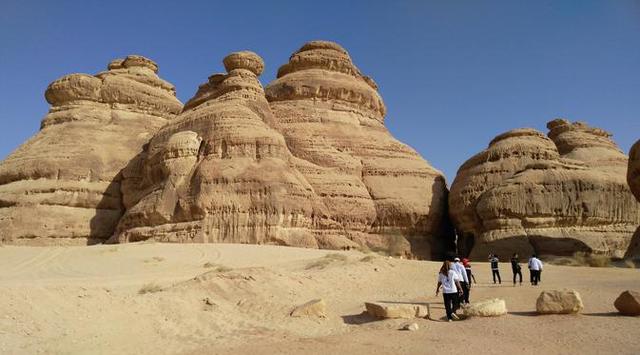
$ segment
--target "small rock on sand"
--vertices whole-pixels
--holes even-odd
[[[326,318],[326,302],[322,299],[314,299],[304,304],[297,306],[290,314],[290,316],[295,317],[300,317],[309,316],[313,317]]]
[[[640,292],[628,290],[620,294],[620,296],[615,300],[614,305],[615,307],[621,314],[631,316],[640,316]]]
[[[400,330],[411,331],[416,331],[419,329],[419,325],[416,323],[405,323],[400,329]]]
[[[423,318],[429,315],[426,305],[410,303],[375,302],[365,302],[365,306],[368,313],[372,316],[380,318],[403,318],[407,319],[418,318]]]

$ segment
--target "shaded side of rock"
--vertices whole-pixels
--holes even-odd
[[[640,316],[640,292],[628,290],[621,293],[614,303],[615,308],[623,315],[634,316]]]

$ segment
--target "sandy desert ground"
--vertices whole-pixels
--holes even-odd
[[[497,318],[475,318],[449,323],[439,320],[444,314],[441,298],[434,295],[436,273],[441,263],[392,259],[372,254],[251,245],[138,243],[123,245],[103,245],[87,247],[0,247],[0,354],[148,354],[152,353],[217,354],[298,354],[323,354],[338,353],[361,354],[439,354],[466,349],[475,353],[562,354],[579,353],[640,354],[640,318],[626,317],[617,314],[612,302],[625,289],[640,289],[640,269],[546,266],[542,286],[513,286],[510,281],[510,267],[502,264],[503,285],[492,285],[488,263],[473,263],[478,283],[472,290],[472,300],[496,297],[505,298],[510,314]],[[363,303],[369,300],[427,302],[431,304],[432,319],[418,319],[419,330],[412,332],[398,330],[407,320],[375,320],[363,313]],[[541,316],[535,314],[535,301],[541,290],[571,288],[579,290],[585,304],[584,314]],[[293,307],[315,298],[326,299],[329,314],[326,319],[295,318],[288,316]]]

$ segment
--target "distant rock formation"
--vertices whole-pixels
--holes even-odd
[[[0,164],[0,242],[33,245],[52,244],[90,244],[102,242],[113,234],[116,224],[124,211],[120,190],[122,179],[120,172],[141,149],[155,131],[176,115],[183,108],[175,95],[174,86],[156,76],[158,66],[152,61],[139,55],[111,61],[107,70],[96,75],[78,74],[67,75],[51,83],[44,94],[52,108],[42,122],[40,132],[26,142]]]
[[[570,255],[578,250],[622,257],[640,220],[640,206],[633,197],[625,181],[627,158],[610,138],[608,133],[580,122],[573,123],[559,119],[548,123],[549,138],[532,129],[518,129],[500,135],[490,143],[489,148],[468,160],[459,170],[451,189],[450,200],[450,213],[459,235],[458,246],[463,254],[470,254],[474,257],[484,257],[491,252],[506,256],[514,252],[526,255],[535,252],[539,254]]]
[[[640,202],[640,139],[632,147],[629,154],[629,162],[627,174],[627,180],[630,187],[636,198]],[[640,226],[638,226],[627,251],[624,257],[633,258],[640,258]]]
[[[149,143],[141,161],[134,163],[125,175],[140,176],[138,185],[124,191],[128,210],[120,222],[116,238],[120,242],[150,239],[180,242],[224,242],[270,244],[333,249],[367,247],[405,256],[441,257],[447,248],[453,248],[452,232],[447,221],[446,203],[447,191],[443,175],[431,167],[415,151],[394,139],[383,125],[385,108],[372,80],[361,75],[344,49],[332,42],[311,42],[306,44],[279,70],[278,77],[264,92],[258,78],[264,66],[261,58],[252,52],[233,53],[223,60],[228,74],[213,74],[186,105],[178,118],[160,130]]]

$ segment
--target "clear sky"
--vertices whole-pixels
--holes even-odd
[[[516,127],[531,127],[546,131],[546,121],[559,117],[584,121],[610,131],[625,153],[640,136],[640,0],[529,0],[479,1],[475,0],[393,1],[146,1],[52,1],[0,0],[0,159],[7,155],[36,132],[49,107],[42,94],[50,82],[63,75],[74,72],[95,73],[104,69],[111,59],[133,53],[148,56],[159,64],[161,76],[176,85],[178,96],[184,103],[211,73],[223,71],[221,59],[232,51],[248,49],[259,53],[266,62],[263,85],[274,79],[277,68],[307,40],[322,39],[335,41],[347,48],[359,69],[376,80],[389,111],[385,123],[397,138],[418,150],[431,164],[445,173],[450,184],[460,164],[483,148],[495,135]]]

